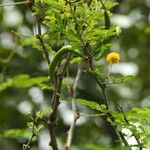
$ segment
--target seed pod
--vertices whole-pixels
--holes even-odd
[[[110,18],[106,9],[104,12],[105,25],[106,29],[109,29],[111,25]]]
[[[78,52],[74,50],[73,50],[71,45],[67,45],[67,46],[62,47],[56,54],[51,63],[49,69],[50,80],[53,81],[54,81],[54,76],[55,72],[58,62],[60,62],[65,54],[69,53],[69,52],[73,54],[78,57],[82,57],[82,55]]]

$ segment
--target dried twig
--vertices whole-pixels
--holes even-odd
[[[81,65],[79,64],[77,73],[73,87],[72,92],[72,105],[73,117],[73,121],[68,132],[68,133],[65,149],[67,150],[71,150],[71,146],[73,137],[74,131],[76,124],[77,120],[79,119],[80,115],[78,111],[76,102],[75,101],[77,93],[77,86],[80,79],[82,70],[81,69]]]

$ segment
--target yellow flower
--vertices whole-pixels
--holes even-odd
[[[119,54],[115,52],[113,52],[109,53],[106,57],[106,61],[112,63],[118,63],[120,60],[120,55]]]

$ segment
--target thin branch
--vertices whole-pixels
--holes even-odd
[[[95,75],[96,80],[102,91],[104,101],[106,105],[106,108],[108,111],[109,107],[108,102],[106,94],[106,84],[102,84],[97,78]],[[123,142],[126,146],[130,146],[129,145],[124,136],[122,132],[118,130],[116,125],[114,125],[115,130],[117,131]],[[112,115],[112,114],[108,112],[107,115],[108,119],[109,117],[111,121],[114,122],[115,120],[115,119]]]
[[[90,114],[84,115],[86,114],[80,114],[80,118],[85,117],[101,117],[107,115],[105,113],[102,113],[98,114]]]
[[[109,109],[109,106],[107,101],[106,92],[106,85],[102,83],[101,82],[96,76],[97,75],[93,75],[94,77],[94,78],[101,89],[103,94],[103,102],[106,106],[107,109]]]
[[[14,37],[15,45],[14,49],[12,49],[10,53],[7,57],[8,58],[2,59],[0,59],[0,63],[4,64],[3,65],[2,72],[2,76],[0,82],[4,80],[5,73],[7,69],[7,67],[10,62],[14,56],[16,52],[17,46],[17,36],[18,38],[17,34],[13,33]]]
[[[101,4],[105,11],[107,11],[107,10],[104,4],[103,0],[100,0]]]
[[[57,119],[58,107],[60,103],[59,101],[61,89],[62,81],[66,71],[66,69],[68,66],[70,59],[72,55],[73,54],[68,54],[67,59],[66,57],[66,61],[64,65],[61,73],[60,74],[56,74],[55,81],[55,88],[52,98],[52,107],[53,111],[50,113],[48,121],[48,127],[50,135],[51,140],[49,144],[53,149],[54,150],[59,150],[56,138],[56,128],[57,122],[56,124]]]
[[[7,64],[10,62],[15,53],[15,49],[13,50],[12,50],[6,59],[4,59],[0,60],[0,63]]]
[[[1,81],[0,82],[4,80],[5,73],[7,69],[7,67],[9,63],[12,59],[15,54],[16,50],[14,50],[16,49],[12,50],[6,59],[0,60],[0,63],[3,63],[2,74]]]
[[[76,102],[75,101],[77,93],[77,89],[78,83],[80,79],[82,71],[81,68],[81,64],[79,64],[77,73],[73,87],[72,92],[72,105],[73,117],[73,121],[68,132],[67,141],[66,140],[66,145],[65,149],[67,150],[71,150],[71,146],[74,132],[77,120],[79,119],[80,115],[78,111]]]
[[[131,125],[127,118],[127,117],[122,107],[117,103],[118,108],[120,109],[123,115],[125,122],[129,125]],[[137,142],[139,146],[140,150],[142,150],[142,145],[138,138],[135,134],[136,133],[132,133],[133,136]]]
[[[27,1],[20,1],[22,2],[9,3],[0,4],[0,7],[9,6],[18,5],[23,4],[27,4],[29,2]]]
[[[33,37],[33,35],[24,34],[19,32],[13,31],[11,31],[11,32],[19,37],[23,37],[21,36],[26,37]]]
[[[27,144],[25,145],[23,145],[23,150],[29,150],[30,149],[30,145],[33,139],[36,135],[37,134],[32,134],[32,135]]]
[[[46,47],[45,46],[44,42],[42,38],[41,24],[41,21],[39,17],[37,16],[36,15],[37,24],[37,28],[38,32],[36,36],[37,38],[38,39],[39,39],[40,44],[41,44],[44,55],[49,66],[50,62],[48,51]]]
[[[24,144],[23,146],[23,150],[29,150],[30,148],[31,143],[33,139],[36,135],[36,130],[35,129],[36,125],[35,124],[36,122],[34,117],[30,116],[33,124],[32,129],[32,134],[29,140],[28,140],[27,144]]]
[[[105,104],[107,110],[109,110],[109,107],[107,98],[106,93],[106,89],[107,87],[105,81],[104,83],[97,78],[96,75],[91,74],[95,77],[94,78],[99,86],[102,92],[103,96],[103,102],[101,103]],[[118,130],[116,125],[113,126],[115,131],[118,133],[124,144],[125,145],[129,147],[129,145],[124,136],[122,132]],[[109,111],[107,114],[107,116],[113,123],[115,120],[115,119]],[[93,67],[91,67],[91,71],[93,71]],[[108,119],[106,118],[105,118],[106,120]]]

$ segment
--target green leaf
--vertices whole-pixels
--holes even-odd
[[[135,76],[133,75],[127,75],[129,76],[125,76],[119,77],[114,79],[113,82],[115,84],[119,84],[124,82],[133,78],[135,78]]]
[[[108,10],[120,4],[118,2],[110,1],[105,1],[105,6],[107,9]]]
[[[95,64],[93,71],[91,71],[92,74],[96,76],[100,79],[102,80],[100,81],[104,81],[105,80],[103,76],[103,72],[104,66],[100,64],[96,65]]]
[[[31,137],[31,131],[30,131],[26,129],[8,129],[10,130],[6,130],[1,134],[0,135],[1,136],[8,138],[17,138],[22,137],[23,138],[27,138],[27,139]]]
[[[45,114],[53,111],[52,110],[51,108],[46,108],[42,111],[37,111],[36,114],[36,119],[42,119]]]
[[[40,86],[42,83],[47,81],[50,79],[47,77],[30,77],[29,75],[25,74],[20,74],[22,75],[17,75],[14,77],[7,80],[6,82],[0,83],[0,92],[1,92],[6,89],[10,87],[24,88],[33,86],[34,85]]]
[[[47,90],[51,91],[55,89],[54,88],[53,86],[50,86],[46,84],[41,83],[39,86],[42,90]]]
[[[112,27],[108,30],[101,30],[101,34],[98,41],[97,42],[93,50],[92,55],[92,56],[96,56],[96,60],[99,60],[104,57],[110,48],[112,40],[116,37],[117,33],[116,31],[116,27],[112,26],[114,27]]]
[[[135,107],[134,109],[133,107],[131,112],[127,114],[129,119],[133,122],[139,122],[140,124],[144,124],[150,126],[150,118],[149,120],[150,112],[150,108],[142,108],[144,109]]]
[[[44,125],[42,124],[38,126],[36,132],[38,132],[44,128]]]
[[[27,127],[31,129],[32,129],[34,125],[33,122],[27,122]]]
[[[107,110],[106,111],[106,106],[104,105],[100,105],[95,102],[82,99],[76,99],[75,101],[89,107],[93,109],[94,110],[96,110],[102,112],[106,112]]]
[[[101,50],[96,60],[100,60],[101,59],[104,57],[108,50],[107,47],[105,50],[105,48]]]

